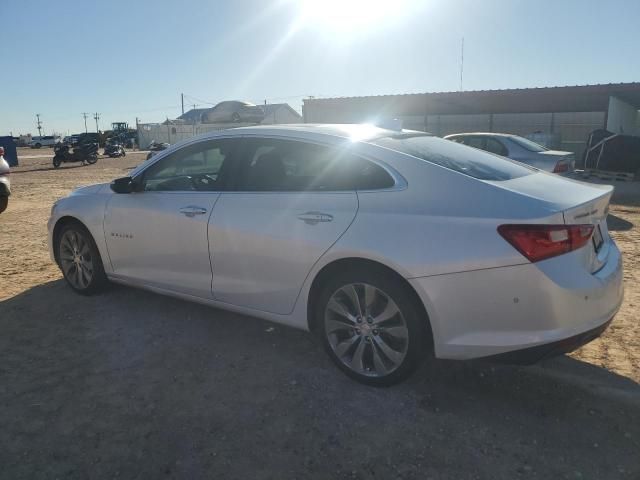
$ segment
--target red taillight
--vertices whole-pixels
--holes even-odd
[[[575,250],[585,245],[590,239],[594,229],[593,225],[544,225],[534,224],[530,225],[518,224],[499,225],[498,231],[502,237],[512,245],[523,255],[532,262],[543,260]]]
[[[568,172],[569,168],[569,164],[567,162],[563,161],[559,161],[555,166],[553,172],[554,173],[559,173]]]

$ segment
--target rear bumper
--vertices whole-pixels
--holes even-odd
[[[570,351],[591,340],[604,331],[621,306],[623,298],[623,276],[621,254],[612,241],[606,264],[596,273],[588,273],[580,265],[580,252],[574,252],[541,262],[452,274],[410,279],[412,285],[425,304],[433,332],[435,354],[438,358],[459,360],[495,357],[511,353],[527,362],[565,351]]]
[[[494,361],[502,363],[526,365],[533,364],[542,360],[574,351],[599,337],[609,326],[614,318],[612,318],[604,324],[577,335],[550,343],[495,355],[483,358],[489,361]]]

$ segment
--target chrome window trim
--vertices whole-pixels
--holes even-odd
[[[147,193],[165,194],[170,193],[178,194],[191,193],[209,194],[214,193],[231,193],[290,194],[294,193],[313,194],[328,194],[357,192],[361,193],[384,192],[389,192],[405,190],[408,186],[406,179],[398,172],[390,166],[382,161],[360,152],[354,152],[354,156],[373,163],[382,168],[386,173],[390,175],[395,184],[390,187],[375,189],[331,190],[276,190],[272,191],[250,190],[234,190],[196,191],[188,190],[184,191],[176,190],[169,191],[137,192],[138,194]],[[288,135],[266,134],[246,134],[237,135],[227,133],[219,136],[210,136],[203,138],[189,139],[173,145],[150,159],[148,164],[141,165],[131,172],[131,177],[135,179],[144,174],[145,171],[157,162],[179,150],[196,144],[226,139],[258,138],[284,140],[333,148],[339,147],[336,143],[319,141],[315,139],[298,138]],[[359,141],[354,143],[366,144],[366,142]],[[378,148],[383,148],[376,145],[368,144]],[[344,138],[342,137],[330,137],[334,138]],[[394,152],[393,150],[385,149]]]

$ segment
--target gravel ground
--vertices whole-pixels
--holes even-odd
[[[623,184],[611,209],[610,225],[625,257],[626,300],[623,308],[605,335],[573,354],[526,368],[470,362],[440,362],[427,366],[402,385],[387,389],[366,388],[343,377],[309,334],[259,320],[115,285],[104,295],[87,298],[72,294],[46,252],[46,222],[52,202],[77,186],[116,178],[141,161],[145,155],[133,152],[123,159],[101,159],[93,166],[66,165],[54,171],[48,158],[27,158],[12,173],[14,193],[7,211],[0,216],[1,269],[0,274],[0,479],[96,478],[363,479],[640,479],[640,281],[640,184]]]

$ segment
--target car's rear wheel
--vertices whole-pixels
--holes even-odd
[[[343,273],[329,280],[322,289],[315,313],[326,351],[339,368],[357,381],[373,386],[388,386],[402,381],[413,372],[430,352],[431,344],[428,333],[427,320],[408,289],[394,278],[382,272],[362,270]]]
[[[235,112],[232,116],[232,121],[238,123],[241,121],[241,117],[240,117],[239,113]]]
[[[0,199],[0,213],[4,212],[7,209],[8,205],[8,197],[6,196],[1,196]]]
[[[87,295],[97,292],[103,288],[107,281],[99,251],[90,233],[84,226],[74,222],[64,226],[57,237],[57,257],[59,265],[66,281],[76,292]]]

